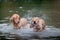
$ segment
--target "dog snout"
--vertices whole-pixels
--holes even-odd
[[[20,21],[20,20],[15,19],[14,22],[18,24]]]

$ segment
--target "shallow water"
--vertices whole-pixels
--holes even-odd
[[[0,36],[1,40],[3,39],[6,40],[6,39],[9,40],[41,40],[39,39],[44,40],[59,40],[60,38],[60,29],[56,28],[55,28],[52,26],[50,26],[46,25],[46,30],[45,30],[41,32],[34,32],[32,28],[29,27],[29,20],[28,23],[25,28],[18,29],[14,29],[12,24],[8,23],[1,23],[0,26],[0,32],[1,32]]]

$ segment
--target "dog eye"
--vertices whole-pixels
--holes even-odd
[[[36,21],[34,21],[34,24],[36,24]]]

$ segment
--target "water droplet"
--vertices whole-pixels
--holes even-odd
[[[28,12],[32,11],[30,10],[26,11]]]
[[[11,9],[9,12],[13,12]]]
[[[21,9],[24,7],[19,7]]]

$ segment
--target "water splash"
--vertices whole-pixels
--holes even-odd
[[[48,36],[46,37],[51,36],[60,36],[59,32],[60,34],[60,29],[54,28],[48,28],[47,26],[46,30],[45,30],[41,32],[34,32],[32,27],[32,30],[29,26],[29,24],[27,24],[25,28],[23,28],[16,30],[18,29],[13,29],[13,26],[11,25],[4,24],[0,24],[0,31],[4,33],[6,33],[17,34],[21,36],[32,36],[34,34],[39,35],[44,37]],[[50,25],[50,27],[51,27],[51,26]]]

